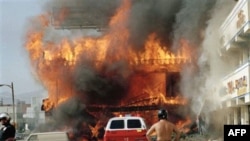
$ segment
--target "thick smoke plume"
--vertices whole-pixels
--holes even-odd
[[[132,5],[130,17],[129,22],[129,28],[131,35],[131,39],[130,39],[134,45],[140,49],[148,36],[150,34],[153,32],[160,36],[161,43],[168,46],[166,47],[170,47],[172,43],[173,35],[173,30],[176,20],[176,14],[178,13],[182,6],[182,0],[135,0]]]
[[[128,23],[128,28],[131,34],[130,40],[134,45],[137,49],[142,49],[144,42],[150,33],[151,34],[153,32],[157,34],[163,44],[167,44],[168,48],[171,45],[173,36],[173,30],[175,23],[176,19],[176,15],[182,6],[183,0],[155,0],[157,1],[151,0],[132,0],[132,6],[130,11],[130,15]],[[116,9],[120,6],[122,0],[72,0],[71,1],[65,0],[54,0],[49,2],[46,6],[46,12],[53,12],[53,9],[66,8],[72,8],[81,9],[86,18],[94,24],[100,25],[100,23],[106,24],[114,14]]]
[[[212,17],[211,13],[213,9],[216,2],[215,0],[191,0],[193,1],[187,0],[183,0],[182,8],[176,15],[176,22],[174,26],[174,36],[172,49],[175,50],[179,45],[179,40],[184,39],[188,40],[191,45],[194,56],[194,64],[190,66],[184,66],[181,72],[181,76],[182,78],[181,83],[181,87],[182,93],[187,97],[192,98],[192,108],[195,113],[199,114],[205,102],[201,100],[208,91],[203,89],[206,79],[204,75],[205,74],[209,73],[209,70],[203,68],[208,66],[203,66],[200,64],[202,57],[200,58],[202,51],[202,42],[204,41],[206,28],[209,26],[208,22]],[[206,64],[208,60],[202,63]]]
[[[196,1],[196,3],[191,3],[195,1],[186,1],[187,7],[182,9],[190,12],[180,12],[178,19],[183,20],[176,23],[175,39],[182,38],[189,39],[189,41],[193,43],[197,50],[196,51],[197,62],[192,66],[184,67],[181,73],[182,73],[181,89],[183,94],[187,97],[190,97],[192,100],[192,110],[198,115],[203,115],[208,125],[218,130],[215,131],[222,131],[222,127],[224,112],[216,113],[215,111],[221,108],[220,94],[221,92],[221,82],[226,73],[226,70],[231,66],[227,64],[220,55],[219,48],[221,48],[220,40],[218,40],[220,35],[219,30],[222,23],[226,18],[236,3],[235,1],[221,0],[215,1],[205,1],[210,4],[205,4],[204,1]],[[189,13],[191,14],[190,18],[184,18],[188,16],[183,13]],[[213,118],[214,114],[216,114],[216,119]],[[205,16],[207,20],[203,21]],[[200,12],[196,11],[200,9]],[[209,11],[204,11],[206,9]]]
[[[94,104],[103,104],[114,105],[119,104],[119,102],[126,93],[127,87],[126,77],[123,76],[125,70],[129,68],[125,68],[122,62],[117,62],[113,64],[108,66],[109,68],[102,70],[102,74],[98,72],[89,66],[86,66],[86,62],[82,65],[77,66],[75,74],[75,83],[77,90],[80,94],[85,94],[84,99],[84,103],[89,104],[87,103]]]

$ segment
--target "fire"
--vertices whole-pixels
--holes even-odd
[[[187,99],[185,99],[179,96],[175,97],[168,97],[164,96],[161,92],[160,97],[160,98],[163,102],[163,103],[167,104],[186,105],[187,103]]]
[[[161,43],[156,33],[152,32],[144,43],[143,50],[135,50],[133,44],[129,42],[130,34],[127,25],[131,4],[131,0],[123,0],[123,2],[109,22],[109,30],[98,37],[80,37],[72,39],[67,39],[65,38],[54,41],[46,39],[47,29],[50,25],[48,24],[49,16],[40,16],[40,20],[39,28],[31,29],[27,35],[26,48],[29,53],[31,62],[33,66],[36,70],[37,74],[41,81],[48,90],[49,98],[45,103],[45,110],[49,110],[53,106],[55,106],[80,93],[74,84],[74,73],[78,65],[85,64],[90,65],[95,71],[103,76],[112,76],[112,73],[101,72],[106,69],[109,64],[113,64],[122,61],[128,64],[128,70],[123,70],[122,75],[126,78],[129,74],[128,72],[139,72],[137,73],[154,72],[158,69],[176,72],[180,70],[183,63],[190,63],[192,60],[190,46],[187,41],[183,40],[181,42],[179,50],[175,52],[171,52],[170,47]],[[148,77],[140,76],[128,82],[135,86],[133,86],[127,95],[127,96],[119,102],[126,105],[130,98],[134,98],[134,94],[141,95],[145,95],[149,98],[155,98],[156,103],[160,103],[176,105],[177,104],[184,105],[188,102],[183,98],[178,96],[176,97],[166,97],[166,93],[161,93],[164,91],[163,82],[160,87],[155,89],[151,86],[143,87],[147,84],[139,86],[142,83],[150,82],[155,77]],[[59,21],[63,20],[68,16],[67,9],[62,9],[59,15]],[[90,126],[94,137],[95,135],[96,137],[98,125],[95,127]],[[158,78],[154,80],[158,83]],[[185,123],[177,123],[182,125]],[[55,24],[60,25],[60,22]],[[138,84],[135,82],[141,82]]]
[[[67,8],[61,8],[58,12],[58,14],[57,19],[55,19],[53,24],[56,26],[60,26],[61,24],[66,18],[69,14],[69,9]]]
[[[177,127],[181,132],[186,133],[189,131],[190,131],[190,127],[189,127],[192,122],[193,121],[189,118],[185,119],[187,120],[179,121],[176,125]]]
[[[89,37],[78,38],[74,40],[64,39],[58,43],[54,42],[43,42],[45,30],[31,31],[26,44],[26,48],[30,54],[30,57],[33,64],[37,68],[37,72],[40,78],[49,91],[49,96],[54,104],[64,100],[58,100],[61,98],[66,99],[69,95],[69,91],[60,91],[60,96],[55,97],[55,93],[59,93],[53,86],[58,85],[58,80],[61,79],[63,71],[71,74],[75,66],[82,57],[86,60],[92,60],[95,64],[96,70],[102,67],[104,63],[112,63],[121,59],[128,61],[131,67],[143,64],[148,65],[162,65],[175,64],[171,66],[179,67],[181,66],[176,65],[182,62],[186,63],[191,58],[187,51],[188,49],[188,44],[183,41],[183,45],[176,55],[169,50],[167,50],[167,47],[161,44],[155,33],[152,33],[145,42],[144,51],[136,52],[128,41],[129,33],[125,26],[129,15],[130,1],[124,0],[122,6],[118,9],[116,14],[112,17],[109,24],[110,28],[110,31],[102,36],[93,38]],[[60,82],[60,85],[69,90],[73,89],[68,82]],[[46,18],[43,15],[41,19],[43,29],[48,26]],[[163,95],[163,101],[167,102]],[[172,99],[170,103],[174,103]],[[178,101],[178,98],[174,99]],[[62,15],[66,15],[62,13]]]
[[[159,64],[163,65],[172,64],[177,64],[191,62],[191,60],[187,60],[191,58],[190,53],[189,55],[187,51],[188,49],[188,43],[184,41],[181,42],[183,42],[183,46],[181,48],[177,53],[177,54],[172,53],[171,51],[166,49],[167,47],[161,44],[155,33],[151,33],[153,34],[149,35],[148,39],[145,43],[145,51],[136,54],[135,52],[130,53],[134,55],[135,56],[131,57],[131,63],[136,65],[139,64]],[[178,67],[178,65],[175,66]]]
[[[90,128],[92,133],[92,137],[98,137],[99,131],[98,131],[103,125],[102,126],[101,121],[98,121],[96,125],[93,127],[89,125]]]
[[[43,105],[42,109],[43,109],[47,111],[51,109],[52,107],[53,109],[53,103],[50,103],[52,102],[48,99],[44,99],[43,101]]]

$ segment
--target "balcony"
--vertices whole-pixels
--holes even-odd
[[[222,45],[222,50],[226,50],[234,49],[238,47],[245,46],[247,45],[247,38],[249,38],[250,36],[250,17],[249,19],[250,12],[249,7],[250,9],[250,4],[248,0],[239,0],[231,12],[223,23],[220,28],[220,37]]]

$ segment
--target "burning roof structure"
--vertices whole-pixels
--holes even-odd
[[[30,54],[31,61],[39,77],[49,92],[50,101],[55,105],[66,100],[70,97],[81,94],[87,99],[84,103],[101,104],[111,104],[120,103],[123,96],[128,94],[129,81],[136,81],[142,83],[143,76],[131,79],[131,75],[137,73],[164,72],[179,72],[183,63],[191,63],[192,56],[188,42],[189,41],[182,40],[179,48],[174,54],[168,46],[162,43],[157,33],[153,32],[149,34],[140,50],[136,49],[132,43],[130,45],[130,37],[131,35],[127,27],[128,18],[131,5],[130,1],[123,1],[109,22],[109,31],[108,31],[97,37],[79,37],[72,40],[65,38],[60,41],[55,42],[49,41],[45,41],[46,35],[46,29],[49,25],[49,19],[45,15],[41,16],[39,20],[41,27],[39,30],[30,30],[26,44],[27,49]],[[139,91],[147,91],[146,88],[139,88]],[[153,95],[153,93],[148,90],[148,95]],[[149,80],[155,77],[153,75],[152,78],[144,78]],[[108,98],[112,96],[112,100]],[[136,85],[135,87],[131,89],[136,89]],[[135,92],[139,95],[141,93]]]
[[[190,38],[177,38],[173,42],[173,34],[174,24],[178,21],[177,14],[181,9],[181,5],[186,1],[178,0],[171,0],[167,2],[163,0],[156,1],[134,0],[96,1],[89,0],[61,1],[54,0],[50,2],[49,8],[53,11],[47,12],[33,19],[26,36],[26,48],[30,57],[31,64],[37,76],[48,92],[48,98],[43,101],[43,110],[48,111],[56,107],[54,118],[57,118],[61,125],[75,129],[84,128],[89,126],[88,130],[93,129],[99,123],[98,119],[103,119],[103,121],[119,112],[144,111],[139,114],[145,117],[149,122],[153,122],[152,116],[156,117],[154,112],[149,113],[150,108],[146,106],[155,106],[154,110],[160,107],[167,107],[175,119],[175,122],[180,125],[191,119],[185,117],[181,117],[180,112],[189,112],[188,105],[189,99],[184,96],[180,90],[179,84],[182,69],[187,66],[196,68],[195,64],[197,60],[195,55],[196,51],[195,47],[200,41],[193,42]],[[199,30],[193,30],[196,39],[202,39],[200,27]],[[93,30],[99,29],[105,27],[105,31],[97,33]],[[201,26],[204,26],[204,18],[199,20]],[[178,109],[178,106],[182,106],[182,110]],[[205,9],[201,14],[207,13]],[[86,32],[90,34],[82,34]],[[94,119],[93,124],[91,119]]]

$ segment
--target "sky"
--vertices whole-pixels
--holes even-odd
[[[47,1],[43,0],[0,0],[0,84],[4,84],[11,85],[11,82],[13,82],[14,88],[14,92],[16,101],[19,100],[24,100],[30,102],[32,96],[46,97],[46,91],[40,83],[36,79],[32,73],[32,71],[29,60],[28,55],[24,47],[25,42],[24,37],[26,31],[25,27],[30,17],[38,15],[42,10],[43,3]],[[2,86],[4,87],[0,87],[0,99],[4,103],[10,103],[12,98],[11,93],[11,89],[6,86]]]

